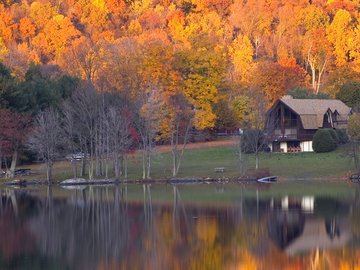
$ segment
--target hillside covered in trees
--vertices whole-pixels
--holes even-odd
[[[143,147],[147,152],[145,145],[162,138],[177,142],[173,135],[192,126],[198,129],[214,128],[221,129],[236,129],[240,127],[258,128],[259,118],[271,103],[288,92],[297,95],[339,97],[355,108],[360,101],[359,89],[360,75],[360,2],[356,0],[296,0],[292,1],[278,0],[90,0],[27,1],[2,0],[0,6],[0,101],[1,113],[8,117],[22,117],[22,121],[2,121],[1,125],[13,124],[12,128],[3,128],[1,138],[12,138],[1,145],[3,149],[22,144],[24,139],[13,137],[14,130],[25,129],[27,123],[41,112],[50,107],[58,108],[77,88],[78,93],[66,104],[75,104],[72,112],[88,99],[93,99],[83,106],[90,108],[93,101],[103,98],[103,114],[111,115],[111,108],[105,113],[105,104],[121,104],[121,115],[127,115],[133,124],[129,130],[136,130]],[[121,96],[121,101],[110,101],[114,93]],[[93,98],[93,90],[98,93],[113,93]],[[97,112],[98,119],[104,116]],[[91,142],[84,142],[88,148]]]
[[[236,120],[241,121],[242,115],[237,115],[240,108],[257,93],[264,97],[270,103],[283,95],[289,90],[299,87],[308,88],[314,93],[325,92],[334,97],[343,83],[349,80],[359,81],[360,53],[359,1],[355,0],[305,0],[288,1],[280,0],[182,0],[177,1],[153,0],[90,0],[28,1],[2,0],[0,6],[0,59],[18,79],[23,80],[30,63],[47,65],[47,76],[56,76],[61,72],[91,81],[99,91],[114,89],[132,95],[147,88],[151,84],[159,88],[163,97],[179,92],[186,97],[197,110],[198,128],[213,127],[217,119],[228,120],[230,111],[234,111]]]

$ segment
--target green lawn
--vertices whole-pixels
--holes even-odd
[[[260,153],[260,169],[269,171],[270,174],[285,178],[327,179],[339,179],[346,176],[347,173],[353,169],[353,162],[347,153],[348,149],[343,146],[333,152],[327,153]],[[236,146],[214,146],[205,148],[191,149],[187,149],[184,155],[178,178],[192,177],[209,177],[214,178],[223,177],[239,177],[239,166]],[[152,178],[157,179],[172,178],[171,170],[172,166],[171,161],[171,154],[168,152],[160,151],[154,153],[152,159]],[[128,179],[141,179],[142,173],[142,166],[140,154],[137,154],[129,159]],[[54,169],[54,176],[55,180],[61,180],[67,178],[72,177],[72,168],[70,162],[66,161],[56,162]],[[45,179],[45,166],[37,164],[30,166],[24,166],[31,168],[39,173],[30,177],[37,179]],[[254,171],[255,161],[254,155],[245,155],[246,166],[249,171]],[[226,172],[222,173],[214,172],[215,167],[224,167]]]
[[[264,153],[260,154],[260,169],[267,169],[271,174],[286,178],[305,178],[309,179],[316,178],[339,178],[345,176],[353,167],[352,160],[346,153],[346,148],[343,147],[334,152],[328,153]],[[180,170],[179,177],[216,177],[225,176],[234,177],[239,176],[239,165],[237,158],[235,147],[212,147],[214,148],[194,149],[187,150]],[[154,177],[169,177],[171,174],[171,156],[167,153],[154,156],[153,161]],[[255,169],[255,160],[254,155],[246,155],[245,157],[247,168],[252,171]],[[217,173],[213,171],[217,167],[225,167],[225,173]]]

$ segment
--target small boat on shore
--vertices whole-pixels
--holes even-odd
[[[359,183],[360,181],[360,174],[353,174],[349,177],[350,179],[353,183]]]
[[[61,182],[60,181],[60,186],[64,186],[77,185],[84,185],[88,183],[88,181],[86,179],[82,178],[74,178],[70,179],[67,179]]]
[[[277,176],[267,176],[269,177],[265,177],[258,179],[257,178],[257,182],[264,183],[272,183],[277,182]]]
[[[97,186],[114,185],[119,183],[119,181],[118,180],[110,179],[101,179],[91,180],[87,180],[83,178],[74,178],[70,179],[67,179],[59,183],[59,185],[63,187],[66,186],[77,186],[86,185]]]

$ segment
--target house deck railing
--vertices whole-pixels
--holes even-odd
[[[275,129],[273,136],[277,139],[297,139],[298,134],[296,129],[287,129],[283,130],[286,132],[282,133],[280,129]]]

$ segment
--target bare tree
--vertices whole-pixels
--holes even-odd
[[[267,144],[266,136],[264,132],[266,112],[266,105],[265,101],[262,97],[258,96],[254,96],[253,101],[254,101],[252,113],[252,117],[251,122],[248,123],[247,127],[241,136],[242,144],[241,149],[243,152],[254,153],[255,157],[255,168],[258,169],[259,165],[259,154],[263,151]]]
[[[132,123],[131,113],[127,102],[119,92],[97,92],[93,87],[85,87],[78,89],[70,99],[64,103],[63,108],[65,118],[64,125],[66,132],[68,143],[73,153],[80,150],[84,153],[84,157],[83,162],[87,161],[89,169],[89,178],[92,179],[94,172],[96,177],[102,176],[109,177],[110,168],[112,162],[114,166],[115,177],[119,177],[122,173],[124,168],[125,177],[127,176],[126,161],[126,156],[129,148],[132,142],[130,131]],[[76,173],[76,165],[74,162],[74,173]]]
[[[314,53],[312,44],[310,44],[306,57],[305,62],[306,60],[306,69],[310,66],[312,82],[312,86],[314,93],[314,94],[318,94],[320,90],[322,75],[324,74],[326,66],[328,61],[327,56],[328,58],[326,51],[324,50],[319,51],[321,52]]]
[[[71,108],[71,104],[68,100],[67,102],[63,103],[62,109],[63,119],[63,125],[64,137],[66,141],[66,150],[71,153],[70,160],[73,166],[73,174],[74,178],[78,178],[78,171],[77,166],[78,164],[77,159],[74,159],[72,154],[79,153],[77,152],[83,153],[84,151],[83,142],[84,140],[80,131],[77,124],[76,116],[74,114],[72,106]],[[81,161],[79,176],[82,177],[84,173],[85,167],[85,163],[86,159],[82,158]]]
[[[67,126],[67,139],[71,146],[75,140],[83,153],[84,153],[84,163],[88,156],[88,160],[89,165],[88,168],[89,178],[92,179],[94,174],[94,163],[96,151],[97,127],[99,100],[96,91],[91,83],[85,83],[77,89],[71,98],[65,102],[63,109],[66,120],[65,126]]]
[[[38,158],[46,162],[47,181],[50,182],[52,179],[52,169],[54,160],[60,155],[61,149],[63,145],[63,134],[60,122],[60,117],[58,112],[55,109],[51,108],[45,111],[40,113],[35,120],[34,129],[29,139],[28,145],[31,150],[37,153]]]
[[[172,173],[174,177],[178,174],[180,167],[182,158],[189,139],[189,132],[193,124],[194,111],[191,108],[189,103],[185,99],[182,95],[176,95],[172,97],[172,119],[170,135],[172,159],[173,163]]]
[[[127,152],[132,143],[132,139],[130,135],[131,121],[130,112],[124,108],[108,107],[107,123],[109,132],[109,144],[111,147],[109,151],[110,154],[114,163],[114,171],[117,178],[123,173],[125,178],[127,178]]]
[[[151,179],[151,158],[152,150],[154,145],[155,137],[159,130],[161,117],[161,109],[163,105],[163,101],[160,97],[159,89],[153,85],[149,85],[147,89],[143,93],[143,94],[137,101],[138,115],[135,124],[140,135],[142,146],[142,152],[143,168],[142,179]]]

